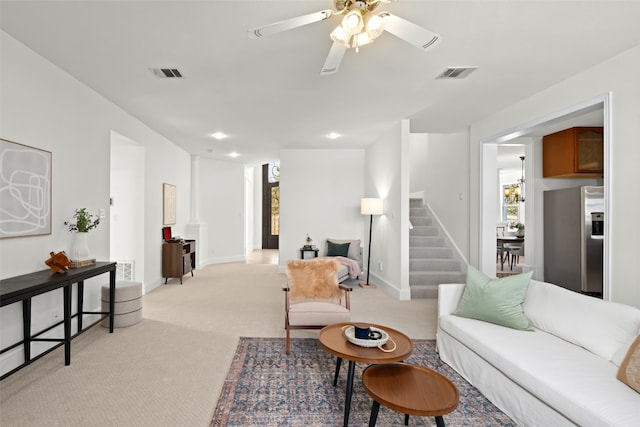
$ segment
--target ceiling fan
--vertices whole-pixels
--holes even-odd
[[[348,48],[353,48],[358,52],[360,46],[369,44],[385,31],[421,49],[425,50],[437,44],[440,39],[439,35],[404,19],[391,14],[385,11],[379,12],[374,12],[380,3],[389,3],[395,0],[334,0],[335,10],[325,10],[285,20],[248,30],[248,36],[253,39],[264,37],[327,19],[337,15],[343,15],[341,22],[329,35],[333,43],[320,73],[322,75],[334,74],[337,70]]]

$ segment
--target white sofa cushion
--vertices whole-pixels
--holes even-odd
[[[626,346],[639,334],[640,326],[640,310],[631,306],[605,301],[580,294],[549,283],[531,280],[529,284],[523,306],[525,315],[534,327],[550,333],[584,348],[608,360],[612,360],[621,347]]]
[[[466,346],[474,353],[491,364],[530,393],[550,405],[575,423],[582,426],[633,426],[640,421],[639,399],[637,394],[629,391],[628,387],[615,379],[617,367],[608,361],[573,344],[540,330],[522,331],[452,315],[446,315],[439,318],[441,329]]]

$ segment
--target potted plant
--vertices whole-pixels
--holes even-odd
[[[90,213],[86,208],[81,208],[75,210],[73,218],[75,218],[75,222],[69,221],[65,221],[65,225],[69,226],[69,231],[87,232],[95,228],[99,225],[100,221],[99,217]]]
[[[302,247],[306,249],[311,249],[312,247],[312,240],[311,238],[307,233],[306,238],[306,244]]]
[[[517,223],[512,227],[517,229],[516,234],[516,236],[520,237],[524,237],[524,233],[525,225],[522,223],[519,222]]]
[[[89,249],[87,243],[87,232],[97,227],[100,223],[100,217],[92,214],[85,208],[75,209],[73,217],[76,221],[65,221],[64,225],[67,225],[70,232],[75,232],[73,245],[70,252],[71,258],[74,262],[89,260]]]

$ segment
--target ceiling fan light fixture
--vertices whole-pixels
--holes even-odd
[[[396,0],[333,0],[335,6],[334,10],[326,10],[276,22],[249,30],[248,34],[250,38],[257,38],[275,34],[340,15],[341,19],[339,25],[332,30],[329,35],[333,42],[320,73],[322,75],[334,74],[338,69],[345,54],[349,48],[353,48],[358,53],[359,47],[371,43],[385,31],[402,40],[422,50],[430,49],[440,41],[439,35],[414,23],[386,12],[373,13],[375,9],[382,3],[390,3]]]
[[[383,21],[383,17],[379,14],[370,14],[365,17],[365,27],[367,32],[376,32],[380,33],[384,30],[383,26],[384,22]]]
[[[357,49],[361,46],[363,46],[369,44],[373,42],[373,38],[371,38],[369,33],[365,31],[362,32],[354,36],[353,45],[353,47]]]
[[[362,30],[364,26],[363,19],[361,12],[356,10],[351,10],[353,11],[348,12],[343,19],[341,24],[343,28],[348,35],[352,36],[358,33]]]
[[[338,25],[330,34],[330,38],[335,42],[339,42],[341,43],[348,44],[349,38],[351,36],[349,36],[341,25]]]
[[[372,43],[384,30],[384,23],[382,15],[370,14],[365,16],[364,19],[363,31],[353,36],[352,46],[358,52],[360,47]]]

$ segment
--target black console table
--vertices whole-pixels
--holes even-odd
[[[83,314],[100,314],[109,316],[109,331],[113,334],[114,324],[115,281],[116,262],[98,262],[93,265],[79,268],[71,269],[66,273],[53,273],[49,270],[45,270],[0,280],[0,307],[22,301],[23,327],[23,340],[1,350],[1,354],[22,344],[24,348],[24,364],[3,375],[0,379],[3,379],[33,361],[63,344],[65,348],[65,365],[70,365],[71,352],[70,347],[71,339],[83,332],[82,321]],[[37,333],[31,334],[31,297],[63,287],[63,321]],[[84,280],[100,275],[109,272],[110,288],[109,312],[83,312],[83,300]],[[32,359],[31,354],[31,341],[51,341],[61,343]],[[61,324],[64,324],[64,338],[60,339],[52,338],[37,338],[42,334]],[[72,316],[71,311],[72,292],[71,290],[73,282],[78,284],[78,293],[77,297],[78,313]],[[72,336],[71,331],[71,318],[77,316],[77,333]]]

